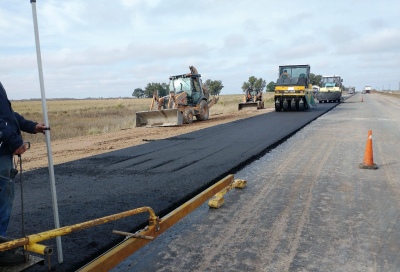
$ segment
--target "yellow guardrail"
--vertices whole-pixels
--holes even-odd
[[[141,213],[147,212],[150,214],[149,221],[149,225],[144,229],[134,234],[126,232],[114,230],[112,233],[126,236],[126,239],[119,244],[77,271],[108,271],[139,249],[151,241],[213,196],[209,203],[210,208],[218,208],[224,203],[223,196],[229,191],[234,188],[244,188],[247,182],[243,180],[234,180],[234,175],[229,175],[221,180],[168,214],[161,219],[157,217],[153,209],[149,207],[143,207],[100,218],[77,224],[51,230],[2,243],[0,245],[0,252],[11,249],[24,246],[25,250],[39,254],[48,255],[52,255],[52,248],[38,243],[42,241],[51,239],[69,234],[73,232],[82,230],[113,221]]]
[[[46,246],[38,244],[38,242],[51,239],[59,236],[63,236],[72,233],[72,232],[82,230],[95,226],[120,219],[137,214],[145,212],[149,212],[150,214],[149,224],[157,227],[159,221],[152,208],[148,207],[139,208],[112,215],[78,224],[64,227],[36,234],[31,235],[21,238],[6,242],[0,244],[0,252],[11,249],[24,246],[26,250],[32,252],[45,255],[48,255],[52,253],[52,248]]]
[[[157,230],[155,226],[150,225],[136,234],[134,235],[141,235],[155,238],[165,231],[199,206],[209,199],[214,196],[220,200],[218,204],[221,204],[221,199],[225,193],[229,191],[232,187],[239,188],[244,188],[245,184],[245,181],[241,180],[235,183],[233,175],[229,175],[204,191],[182,205],[159,220],[159,229]],[[125,240],[77,271],[86,272],[90,271],[97,272],[108,271],[117,265],[152,240],[126,236],[128,238]]]

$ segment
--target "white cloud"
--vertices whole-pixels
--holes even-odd
[[[42,32],[41,33],[45,35],[55,35],[64,34],[73,27],[85,25],[85,18],[83,17],[84,13],[85,6],[83,2],[59,1],[52,0],[52,1],[44,2],[43,8],[42,6],[37,7],[38,19],[38,23],[41,28]]]
[[[340,52],[346,54],[372,54],[376,53],[385,54],[389,52],[393,52],[400,53],[400,28],[397,29],[392,28],[388,29],[384,29],[377,32],[368,33],[362,36],[357,39],[352,40],[349,44],[344,45],[340,48]]]
[[[246,48],[247,42],[244,36],[240,34],[233,34],[226,36],[224,39],[224,48],[223,50],[241,49],[243,50],[245,46]]]
[[[223,80],[223,93],[240,93],[242,83],[253,75],[271,81],[276,81],[278,65],[288,64],[310,64],[314,74],[342,74],[345,84],[360,88],[366,85],[382,85],[383,80],[394,87],[398,85],[400,70],[399,60],[400,30],[397,12],[400,8],[400,4],[394,1],[387,5],[371,0],[361,1],[355,0],[349,1],[339,0],[333,3],[317,2],[308,0],[302,1],[268,2],[260,0],[248,1],[207,0],[191,3],[180,0],[163,1],[159,0],[81,1],[75,0],[63,1],[50,0],[36,2],[46,91],[49,97],[130,96],[134,88],[143,87],[150,82],[167,82],[170,75],[188,72],[188,65],[196,66],[204,79]],[[12,98],[28,98],[34,94],[40,95],[39,88],[31,8],[31,4],[8,0],[2,0],[0,7],[0,32],[2,39],[0,46],[0,79]],[[381,73],[390,67],[391,74]],[[370,83],[365,84],[366,77]]]

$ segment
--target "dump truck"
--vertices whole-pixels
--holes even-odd
[[[316,106],[314,100],[312,84],[310,84],[310,65],[289,65],[279,66],[279,74],[275,86],[274,100],[276,112],[287,111],[304,111],[308,109],[312,106]]]
[[[252,109],[256,108],[257,110],[260,109],[264,109],[264,103],[262,93],[262,91],[256,90],[254,90],[250,88],[248,88],[245,93],[243,100],[243,102],[238,104],[238,110],[248,109]]]
[[[338,75],[334,75],[332,76],[323,76],[320,83],[321,87],[316,97],[320,104],[321,103],[326,102],[324,103],[331,102],[340,102],[342,98],[342,89],[343,89],[342,85],[343,79]]]
[[[370,86],[365,86],[364,89],[365,93],[371,93],[372,87]]]
[[[154,93],[153,96],[149,111],[144,111],[136,112],[136,127],[141,127],[145,126],[149,127],[156,126],[179,126],[184,124],[191,124],[195,116],[198,121],[204,121],[209,119],[209,109],[218,102],[218,96],[211,96],[209,92],[202,82],[201,77],[196,68],[192,66],[189,66],[191,73],[172,76],[169,77],[169,95],[161,97],[159,97],[158,93]]]

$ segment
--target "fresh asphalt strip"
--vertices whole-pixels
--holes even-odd
[[[272,112],[215,126],[186,134],[161,140],[147,142],[142,145],[135,146],[54,166],[60,222],[61,226],[71,225],[145,206],[150,206],[160,218],[168,213],[225,176],[234,172],[259,157],[271,148],[323,114],[335,107],[338,103],[325,103],[304,112]],[[142,214],[98,226],[62,237],[64,263],[58,265],[55,239],[41,243],[53,246],[54,252],[50,265],[58,271],[71,271],[82,266],[123,239],[119,236],[112,234],[112,230],[134,232],[148,224],[148,214]],[[47,167],[23,173],[24,207],[25,232],[29,235],[49,230],[54,228],[52,201]],[[20,185],[16,185],[16,197],[9,229],[8,237],[21,237]]]

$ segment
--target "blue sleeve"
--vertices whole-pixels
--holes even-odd
[[[37,123],[29,120],[27,120],[19,114],[17,112],[13,112],[16,119],[19,125],[20,130],[25,132],[33,134],[36,127]]]
[[[11,129],[4,120],[0,118],[0,124],[1,140],[2,144],[9,147],[13,153],[16,149],[17,149],[23,145],[23,141],[21,135],[18,134]]]

